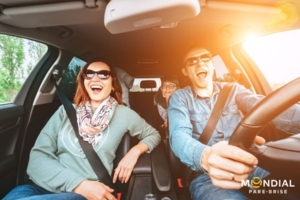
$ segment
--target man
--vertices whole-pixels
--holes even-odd
[[[257,158],[251,154],[239,148],[232,146],[227,143],[232,133],[241,120],[239,111],[248,112],[265,96],[255,94],[238,84],[234,85],[228,99],[227,103],[212,135],[207,145],[199,142],[198,140],[209,118],[218,97],[218,95],[225,83],[213,82],[214,67],[211,54],[204,48],[198,46],[194,46],[184,55],[182,73],[190,79],[191,85],[175,92],[170,99],[168,111],[169,119],[170,141],[170,145],[174,153],[182,162],[195,171],[203,173],[193,180],[190,184],[190,191],[193,199],[243,199],[247,198],[237,189],[241,189],[241,181],[254,176],[258,176],[262,178],[266,177],[269,173],[262,169],[256,166],[258,162]],[[290,108],[294,112],[286,112],[273,120],[272,124],[283,131],[295,130],[300,131],[300,118],[294,113],[300,113],[300,108],[297,104]],[[259,144],[264,144],[264,139],[257,137],[254,141]]]

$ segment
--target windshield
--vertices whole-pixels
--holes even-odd
[[[264,75],[271,86],[273,90],[280,87],[286,83],[300,76],[300,30],[293,30],[270,35],[248,41],[243,44],[243,48],[246,50],[253,60],[261,70]]]

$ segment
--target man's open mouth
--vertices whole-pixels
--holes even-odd
[[[198,75],[196,76],[202,79],[206,78],[207,74],[207,71],[202,69],[203,70],[199,70],[196,75]]]

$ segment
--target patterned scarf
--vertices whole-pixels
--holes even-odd
[[[77,115],[77,121],[79,129],[79,133],[83,140],[88,142],[89,144],[96,145],[100,140],[102,138],[103,132],[108,125],[114,113],[115,109],[115,108],[118,104],[118,103],[114,98],[110,96],[106,99],[99,105],[94,114],[92,114],[92,109],[89,101],[87,101],[85,105],[81,105],[76,109]]]

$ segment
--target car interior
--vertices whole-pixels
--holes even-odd
[[[258,94],[268,95],[258,108],[245,117],[229,142],[248,151],[254,139],[257,134],[262,135],[268,143],[254,150],[260,157],[262,165],[275,173],[282,173],[282,178],[288,177],[300,183],[297,177],[300,158],[299,135],[274,135],[261,131],[273,118],[292,105],[299,102],[299,79],[275,91],[266,76],[252,57],[248,54],[243,45],[251,39],[288,31],[298,31],[300,27],[300,1],[296,0],[174,0],[170,1],[148,0],[138,1],[126,0],[0,0],[0,88],[3,92],[0,97],[0,198],[4,197],[13,188],[29,181],[26,172],[30,152],[38,135],[49,119],[61,104],[51,79],[54,73],[56,82],[70,100],[73,101],[76,84],[76,77],[79,70],[85,63],[96,60],[104,61],[115,67],[122,68],[136,80],[129,92],[130,107],[161,133],[162,143],[150,154],[141,155],[128,184],[116,184],[121,194],[120,199],[144,199],[147,194],[156,195],[157,199],[165,198],[182,200],[191,199],[187,185],[181,178],[182,165],[170,148],[168,142],[168,131],[161,127],[163,122],[154,103],[154,96],[161,86],[160,77],[171,74],[178,78],[181,88],[190,85],[188,78],[182,75],[183,56],[189,47],[195,44],[199,44],[211,52],[215,66],[215,81],[237,82]],[[24,56],[31,56],[30,59],[19,64],[16,58],[8,65],[1,59],[8,55],[4,49],[4,45],[11,37],[24,40]],[[137,142],[135,138],[129,138],[126,133],[118,151],[115,163]],[[21,77],[19,85],[11,88],[5,87],[10,77]],[[292,191],[288,197],[297,199],[300,195],[298,191]],[[291,170],[284,170],[284,166],[291,166]],[[5,69],[13,69],[6,75]],[[9,99],[10,92],[16,94]],[[20,44],[12,48],[21,48]],[[271,48],[282,48],[275,45]],[[295,72],[295,78],[300,76]],[[244,128],[243,123],[249,125]]]

